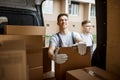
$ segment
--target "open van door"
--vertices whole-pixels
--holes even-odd
[[[0,0],[0,20],[1,18],[0,23],[0,33],[3,33],[3,26],[4,24],[13,25],[33,25],[44,26],[43,14],[42,13],[42,3],[46,0]],[[7,20],[2,20],[2,19],[6,19]]]
[[[96,6],[96,15],[97,29],[97,46],[93,54],[92,62],[92,66],[96,66],[102,68],[102,69],[106,69],[106,54],[107,40],[107,0],[95,0]]]

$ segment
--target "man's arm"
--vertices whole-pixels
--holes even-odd
[[[85,41],[81,38],[81,37],[79,33],[75,32],[74,33],[74,37],[76,41],[76,43],[83,42]]]
[[[48,56],[52,59],[54,55],[55,47],[56,46],[50,46],[48,50]]]

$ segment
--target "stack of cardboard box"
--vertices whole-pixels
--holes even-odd
[[[45,27],[35,26],[19,26],[11,25],[7,25],[4,29],[5,33],[4,35],[0,35],[1,40],[3,41],[8,40],[8,41],[11,40],[21,40],[21,39],[25,41],[26,53],[26,64],[27,68],[26,66],[27,70],[26,69],[27,76],[28,78],[26,79],[31,80],[42,80],[43,68],[43,61],[42,48],[44,45],[44,39],[45,31]],[[15,73],[14,75],[16,75]],[[19,75],[19,72],[18,73]]]
[[[8,41],[4,40],[5,41],[0,40],[0,80],[26,80],[28,79],[26,69],[26,51],[25,44],[24,40],[8,40],[10,41],[6,40]]]

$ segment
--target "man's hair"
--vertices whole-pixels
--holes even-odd
[[[89,20],[86,20],[82,21],[81,25],[83,26],[84,24],[91,23],[91,21]]]
[[[58,19],[62,16],[64,16],[68,17],[68,14],[64,13],[62,13],[58,15],[57,20],[58,21],[60,20]]]

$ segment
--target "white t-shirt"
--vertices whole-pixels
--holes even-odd
[[[86,45],[86,46],[90,47],[91,55],[92,58],[93,50],[93,37],[91,33],[90,35],[90,33],[86,35],[87,34],[81,33],[80,35],[83,41],[85,41]]]
[[[93,38],[92,34],[86,34],[88,35],[81,33],[80,35],[83,40],[84,41],[85,41],[87,46],[92,46],[93,44]]]
[[[69,47],[73,46],[73,38],[75,42],[77,38],[78,39],[81,39],[80,35],[78,34],[80,33],[73,32],[68,32],[68,33],[64,35],[65,34],[58,33],[60,37],[62,41],[62,47]],[[49,44],[49,46],[52,46],[59,47],[59,40],[60,42],[58,35],[56,34],[54,34],[51,38]],[[72,33],[73,33],[73,37],[72,38]]]

